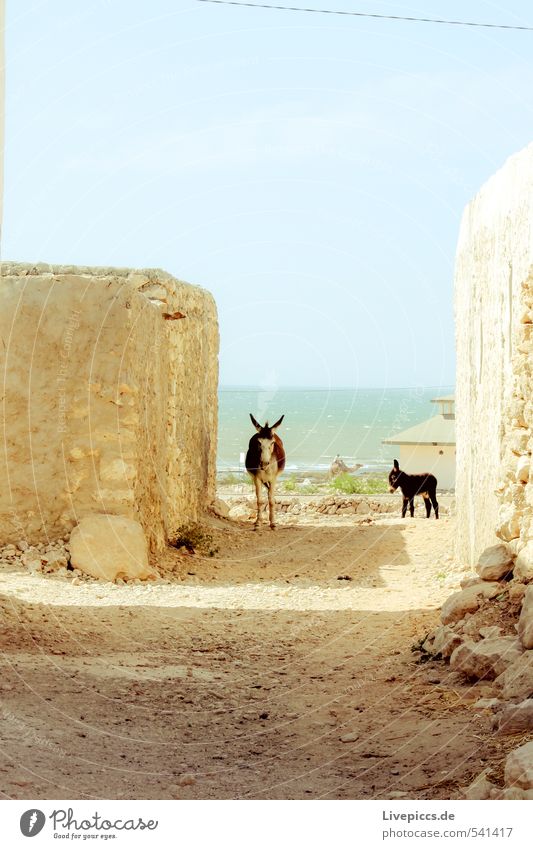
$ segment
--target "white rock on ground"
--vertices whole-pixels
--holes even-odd
[[[20,559],[23,565],[27,567],[34,566],[38,561],[39,567],[41,564],[41,553],[38,549],[34,548],[29,548],[21,555]]]
[[[529,585],[525,594],[521,612],[518,625],[518,634],[523,646],[527,649],[533,649],[533,585]]]
[[[505,503],[500,507],[499,514],[499,520],[496,529],[496,535],[506,542],[520,537],[520,512],[513,503]]]
[[[485,770],[474,779],[464,792],[465,799],[474,800],[488,800],[491,796],[491,791],[496,787],[487,777],[488,770]]]
[[[229,518],[230,509],[227,503],[221,499],[217,498],[213,504],[212,509],[215,514],[221,518]]]
[[[497,679],[495,683],[502,686],[502,697],[507,700],[521,701],[528,698],[533,695],[533,651],[526,651],[509,666]]]
[[[533,790],[533,740],[510,752],[506,759],[505,766],[505,783],[507,787],[517,787],[526,790]]]
[[[472,573],[468,572],[460,581],[460,588],[464,589],[471,586],[481,584],[482,580],[477,573]]]
[[[240,503],[231,507],[229,511],[229,518],[233,520],[246,520],[250,519],[254,515],[255,509],[251,504],[245,503]]]
[[[341,736],[339,739],[342,742],[356,742],[360,740],[360,734],[357,732],[351,732]]]
[[[501,627],[495,625],[491,626],[483,626],[478,629],[478,632],[480,636],[487,639],[491,639],[500,637],[501,633]]]
[[[446,625],[441,625],[427,638],[422,647],[431,654],[435,655],[440,654],[443,658],[447,658],[451,655],[455,648],[461,644],[462,638],[450,627]]]
[[[441,620],[443,624],[448,624],[459,621],[468,612],[474,612],[479,608],[482,598],[492,598],[502,591],[502,586],[495,582],[483,582],[468,587],[454,594],[447,599],[442,608],[441,613]]]
[[[143,579],[153,577],[154,573],[148,563],[148,546],[142,527],[137,521],[122,516],[106,515],[96,515],[82,519],[78,525],[72,532],[70,542],[71,565],[84,573],[103,580],[112,581],[119,577],[131,579]]]
[[[459,621],[454,628],[463,638],[470,637],[475,639],[479,637],[479,626],[477,622],[471,618],[475,614],[471,613],[466,613],[464,619]]]
[[[518,553],[516,559],[514,573],[515,577],[526,580],[533,580],[533,540],[529,540],[525,545]]]
[[[508,585],[509,600],[514,603],[521,604],[526,590],[526,586],[518,580],[512,580]]]
[[[482,553],[475,568],[479,576],[486,581],[498,581],[511,571],[513,567],[513,555],[509,547],[503,543],[486,548]]]
[[[58,570],[67,567],[68,560],[64,553],[60,551],[51,551],[42,556],[43,566],[43,570],[47,572],[57,571]]]
[[[503,798],[507,800],[517,801],[518,800],[533,800],[533,790],[524,790],[517,787],[512,787],[504,790],[503,794]]]
[[[498,734],[514,734],[526,732],[533,729],[533,699],[527,699],[516,705],[512,704],[507,705],[500,714],[498,729]]]
[[[478,709],[489,710],[499,710],[505,704],[500,700],[496,698],[479,698],[474,704],[474,708]]]
[[[508,666],[513,663],[520,657],[522,649],[518,640],[513,637],[503,637],[494,639],[485,639],[476,643],[468,641],[457,647],[452,654],[450,660],[450,668],[465,675],[469,678],[478,679],[491,679],[503,673]]]

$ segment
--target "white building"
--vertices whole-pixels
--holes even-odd
[[[398,458],[401,469],[408,473],[417,473],[430,472],[436,476],[439,490],[455,489],[456,455],[455,428],[455,399],[453,395],[432,399],[432,403],[439,404],[439,414],[402,432],[383,440],[384,444],[399,445]]]

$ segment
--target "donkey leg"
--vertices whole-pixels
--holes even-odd
[[[429,498],[425,497],[424,496],[424,501],[426,509],[426,517],[428,518],[430,517],[431,509],[431,502]]]
[[[414,516],[414,497],[409,499],[409,503],[410,515],[412,519]]]
[[[435,518],[438,519],[439,517],[439,505],[436,498],[436,494],[431,496],[431,502],[432,502],[435,514]]]
[[[407,508],[409,501],[407,498],[403,498],[402,509],[402,513],[401,511],[402,518],[405,518],[406,514]]]
[[[254,525],[254,530],[257,530],[259,526],[261,518],[261,510],[262,506],[261,501],[261,483],[257,477],[255,477],[254,480],[256,495],[257,508],[257,512],[256,519]]]
[[[268,490],[269,521],[271,530],[275,530],[275,515],[274,492],[274,483],[270,483]]]

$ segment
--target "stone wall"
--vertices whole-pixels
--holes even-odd
[[[519,313],[512,338],[514,352],[510,362],[511,377],[501,412],[501,457],[500,480],[496,490],[497,518],[488,540],[491,544],[478,556],[474,572],[463,576],[460,590],[447,599],[441,610],[441,625],[422,643],[422,650],[431,656],[449,660],[450,670],[470,681],[471,705],[481,713],[492,712],[491,726],[498,737],[521,737],[523,742],[533,731],[533,488],[530,473],[533,413],[533,273],[521,283],[518,298]],[[533,744],[529,743],[509,753],[505,763],[505,785],[497,782],[497,769],[486,768],[462,793],[469,799],[533,799]],[[479,684],[477,701],[474,681]],[[476,440],[476,431],[471,434],[472,443]],[[492,690],[483,690],[489,681]],[[460,521],[461,503],[456,518]]]
[[[504,434],[523,413],[526,407],[514,393],[519,392],[527,399],[523,358],[515,357],[521,344],[526,285],[533,267],[533,144],[507,161],[501,170],[489,180],[465,210],[462,221],[456,259],[455,292],[457,366],[456,403],[457,457],[457,556],[463,563],[474,564],[483,549],[494,542],[494,530],[500,526],[500,505],[497,492],[504,451],[503,442]]]
[[[442,605],[441,624],[421,645],[427,656],[448,660],[452,671],[471,681],[472,709],[492,713],[491,726],[498,737],[525,737],[533,731],[533,489],[530,470],[533,436],[533,145],[512,158],[487,184],[465,212],[460,237],[456,277],[456,308],[458,367],[456,401],[457,447],[457,510],[458,554],[463,563],[475,564],[475,572],[463,576],[460,589]],[[488,766],[462,793],[468,799],[533,799],[533,743],[526,743],[508,754],[504,770],[504,787]],[[473,681],[485,688],[490,680],[492,690],[479,689],[477,702]]]
[[[509,543],[512,551],[517,555],[514,572],[516,577],[533,580],[533,484],[531,480],[531,455],[533,446],[533,269],[528,279],[522,282],[519,305],[519,322],[512,364],[513,376],[509,400],[504,408],[503,450],[502,455],[501,474],[497,492],[499,504],[499,511],[496,533],[498,537]]]
[[[381,514],[392,514],[398,517],[401,513],[402,500],[399,494],[374,496],[370,495],[329,495],[323,496],[281,495],[275,497],[276,511],[276,519],[282,523],[286,518],[290,523],[309,520],[312,524],[321,519],[345,517],[353,519],[353,515],[366,516]],[[218,500],[215,506],[215,512],[224,517],[228,517],[235,520],[252,521],[256,515],[256,502],[255,495],[241,495],[226,496],[224,501]],[[421,498],[416,498],[415,503],[415,515],[420,517],[425,516],[425,508]],[[447,496],[447,504],[440,504],[440,509],[443,515],[450,512],[450,498]]]
[[[0,0],[0,244],[3,224],[3,206],[4,184],[4,132],[5,110],[5,45],[4,41],[5,25],[5,0]]]
[[[0,365],[2,381],[1,425],[3,433],[0,461],[0,538],[3,543],[23,539],[35,542],[63,535],[83,517],[96,513],[122,514],[140,520],[152,550],[160,549],[178,524],[195,519],[214,497],[216,466],[218,353],[218,329],[215,303],[208,292],[177,280],[163,271],[74,267],[2,263],[0,283]]]

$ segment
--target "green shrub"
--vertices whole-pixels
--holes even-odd
[[[294,475],[289,476],[291,477],[285,479],[282,484],[283,491],[288,492],[296,492],[298,488],[298,484]]]
[[[217,476],[217,483],[221,485],[234,485],[240,483],[240,478],[236,474],[232,473],[228,473],[221,475]]]
[[[250,476],[247,472],[241,473],[235,473],[231,472],[229,473],[224,473],[217,476],[217,485],[222,486],[228,486],[244,484],[252,485],[253,482]]]
[[[296,478],[295,474],[281,481],[281,490],[282,492],[306,495],[314,494],[321,491],[320,486],[311,482],[306,484]]]
[[[341,492],[345,494],[352,494],[360,492],[360,483],[348,473],[342,473],[334,478],[330,483],[331,488],[338,492]]]
[[[312,484],[302,484],[299,489],[300,494],[309,495],[315,494],[320,492],[321,490],[320,486],[310,483]]]
[[[363,475],[355,477],[346,472],[334,478],[330,483],[330,487],[336,491],[345,494],[364,494],[368,495],[377,494],[385,494],[388,490],[388,480],[386,475]]]

